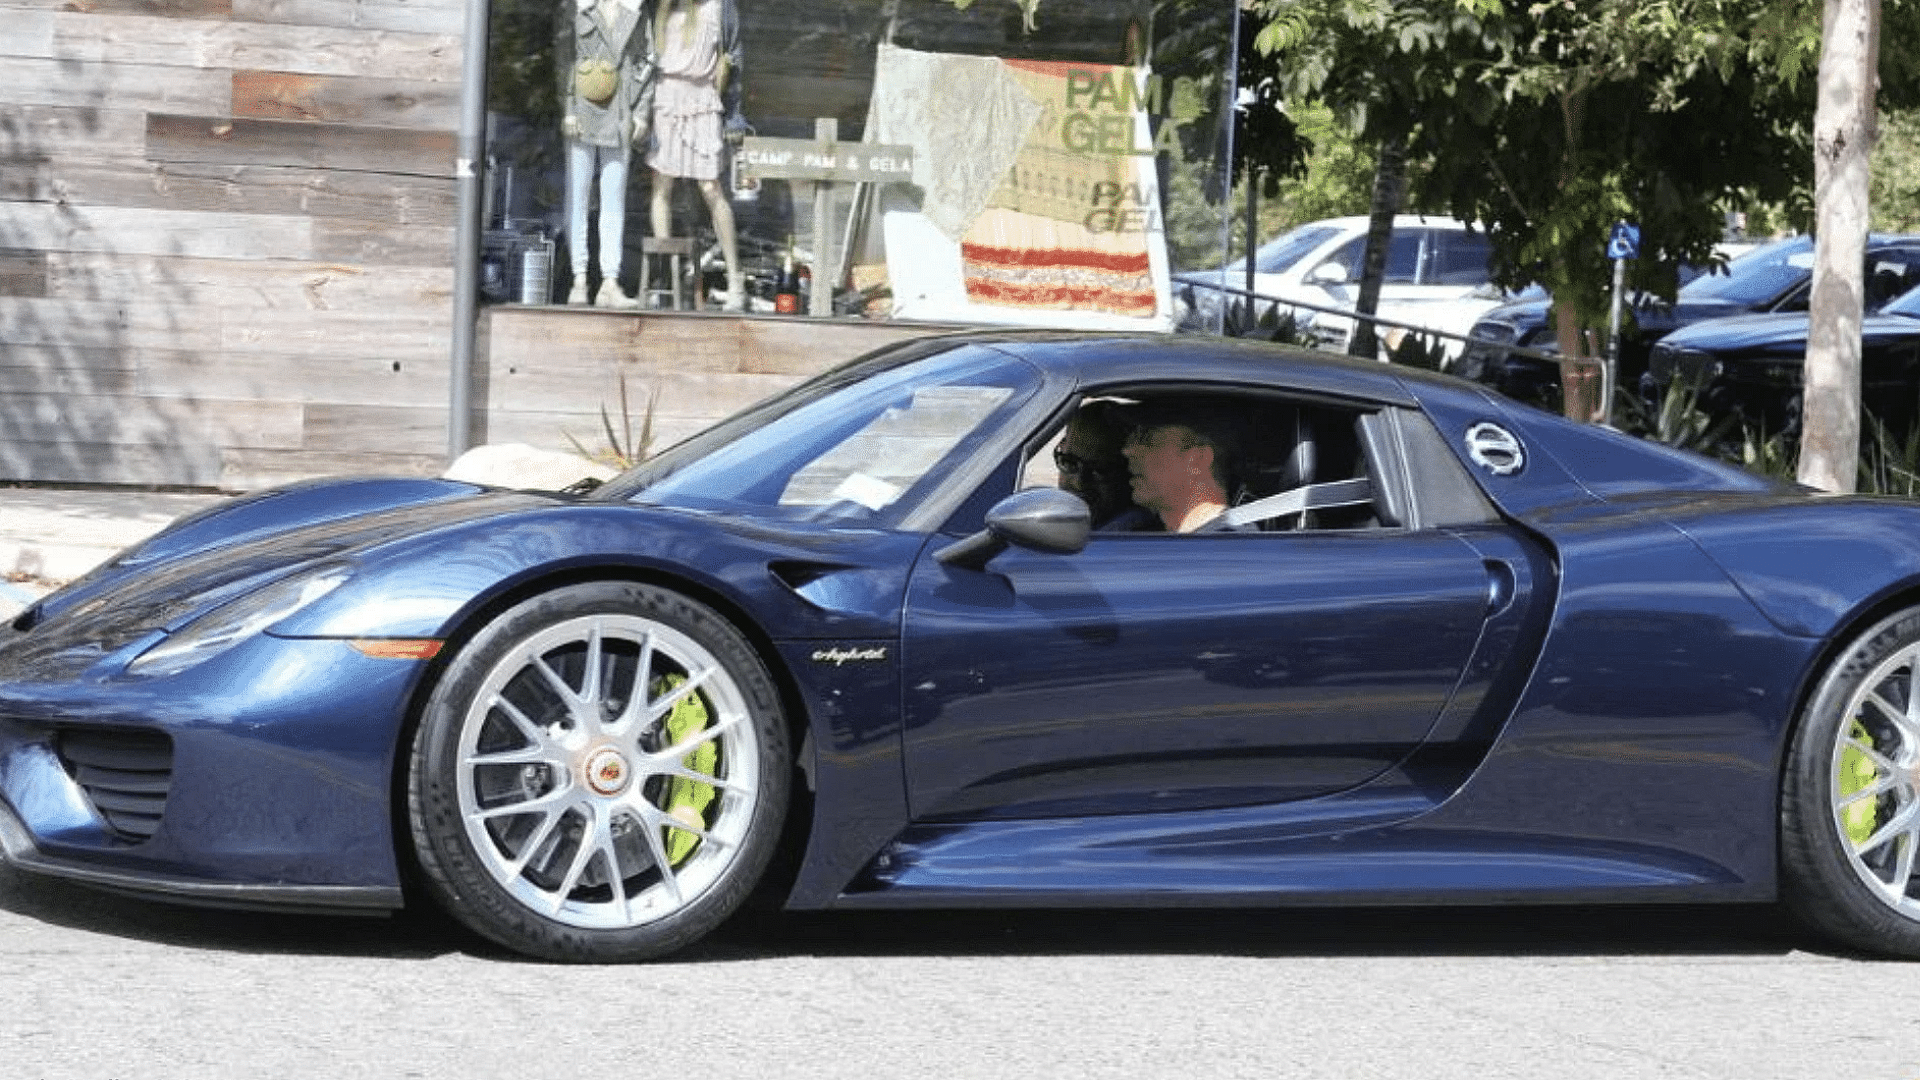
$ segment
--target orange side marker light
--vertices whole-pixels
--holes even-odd
[[[444,646],[444,641],[432,639],[350,639],[348,643],[366,657],[378,659],[430,659],[436,657]]]

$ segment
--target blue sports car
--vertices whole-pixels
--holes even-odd
[[[1875,953],[1920,957],[1920,506],[1875,498],[1816,498],[1705,459],[1554,418],[1446,376],[1222,339],[987,332],[922,340],[865,357],[739,415],[587,493],[510,492],[426,479],[347,479],[268,490],[182,521],[25,612],[0,635],[0,848],[13,867],[138,894],[203,904],[378,912],[429,897],[482,936],[537,957],[590,961],[658,958],[699,939],[751,901],[795,908],[1782,901],[1825,935]]]

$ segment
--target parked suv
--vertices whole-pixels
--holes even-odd
[[[1377,315],[1385,318],[1464,336],[1477,317],[1500,302],[1503,296],[1490,283],[1491,244],[1485,234],[1454,218],[1402,215],[1395,218]],[[1263,301],[1273,301],[1332,347],[1344,347],[1353,320],[1286,306],[1286,300],[1351,310],[1357,301],[1369,218],[1357,216],[1313,222],[1298,227],[1254,251],[1254,289]],[[1221,269],[1185,272],[1175,276],[1175,297],[1184,302],[1181,327],[1212,332],[1222,325],[1222,311],[1235,295],[1221,290],[1245,288],[1246,262],[1241,259]],[[1450,342],[1449,353],[1458,352],[1458,342]]]
[[[1698,272],[1683,284],[1672,304],[1646,293],[1634,294],[1630,302],[1631,319],[1622,329],[1619,363],[1619,386],[1638,386],[1654,345],[1677,328],[1712,319],[1752,313],[1804,313],[1808,308],[1814,245],[1812,236],[1801,235],[1763,244],[1709,272]],[[1550,404],[1557,397],[1560,374],[1557,361],[1515,354],[1508,347],[1514,345],[1557,355],[1558,345],[1548,315],[1553,301],[1543,293],[1489,310],[1472,326],[1470,341],[1452,371],[1488,385],[1509,396],[1537,404]],[[1874,234],[1868,240],[1866,270],[1867,289],[1866,312],[1873,312],[1920,281],[1920,235]]]

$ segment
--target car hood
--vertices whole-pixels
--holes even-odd
[[[246,497],[180,521],[27,610],[10,625],[10,639],[0,650],[0,670],[47,660],[80,644],[102,653],[157,631],[173,631],[205,612],[296,569],[330,559],[348,559],[386,543],[482,518],[509,515],[555,504],[564,497],[544,493],[499,491],[441,481],[357,481],[300,485]]]
[[[1746,351],[1783,343],[1803,344],[1807,334],[1808,316],[1804,313],[1781,313],[1732,316],[1700,322],[1678,329],[1666,337],[1663,344],[1678,349],[1713,351]]]
[[[1722,300],[1697,300],[1671,304],[1650,293],[1635,293],[1631,303],[1633,317],[1641,332],[1665,331],[1673,327],[1740,314],[1747,310]],[[1513,302],[1499,306],[1483,316],[1481,322],[1496,322],[1523,329],[1531,329],[1545,324],[1552,305],[1551,299]]]

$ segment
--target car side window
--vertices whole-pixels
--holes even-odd
[[[1389,284],[1411,284],[1417,280],[1423,229],[1396,229],[1390,239],[1383,282]],[[1349,282],[1358,282],[1361,276],[1366,239],[1362,235],[1339,247],[1326,261],[1339,263],[1346,269]]]
[[[1423,284],[1447,286],[1477,286],[1489,281],[1492,255],[1491,241],[1483,234],[1457,230],[1432,230],[1432,242]]]
[[[1183,532],[1269,532],[1369,528],[1399,524],[1373,489],[1361,425],[1364,411],[1261,394],[1127,388],[1083,397],[1067,420],[1023,465],[1019,486],[1058,486],[1088,501],[1098,536]]]
[[[1891,250],[1870,254],[1867,264],[1865,279],[1865,307],[1868,312],[1876,312],[1892,300],[1920,284],[1920,254],[1903,250]]]

